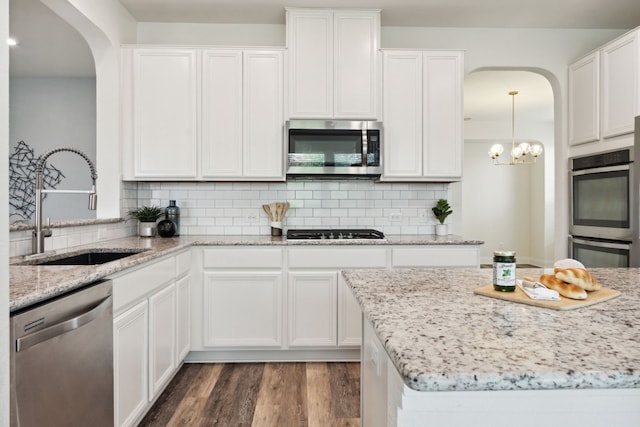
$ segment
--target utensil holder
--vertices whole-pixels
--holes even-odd
[[[275,221],[271,222],[271,236],[282,236],[282,222],[280,221]]]

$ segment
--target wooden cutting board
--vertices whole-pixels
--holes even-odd
[[[601,288],[599,291],[589,292],[587,298],[583,300],[577,300],[561,297],[561,301],[536,300],[529,298],[517,285],[514,292],[502,292],[494,290],[492,285],[487,285],[474,290],[474,294],[505,300],[530,305],[558,310],[571,310],[589,306],[613,299],[620,295],[619,291],[607,288]]]

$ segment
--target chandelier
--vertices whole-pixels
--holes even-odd
[[[492,145],[488,153],[495,165],[518,165],[531,164],[536,162],[538,156],[542,155],[543,147],[539,144],[534,144],[532,145],[526,142],[521,142],[516,147],[515,138],[515,97],[518,93],[518,91],[510,91],[509,93],[512,97],[512,138],[511,159],[507,162],[502,162],[498,161],[498,157],[503,153],[504,147],[500,144],[496,144]]]

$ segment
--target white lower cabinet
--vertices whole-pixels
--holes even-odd
[[[361,352],[361,420],[363,426],[380,427],[390,425],[388,421],[388,387],[387,383],[388,371],[388,359],[384,347],[377,338],[371,325],[368,321],[364,321],[362,326],[363,342]]]
[[[309,272],[301,273],[297,272],[288,274],[289,310],[289,347],[312,347],[337,346],[337,272]]]
[[[191,300],[191,277],[188,275],[181,278],[176,281],[176,360],[180,361],[185,359],[191,348],[191,312],[190,308]]]
[[[281,325],[282,275],[278,272],[233,272],[217,273],[205,272],[204,280],[204,345],[208,347],[281,347]]]
[[[190,302],[189,249],[177,255],[165,257],[142,267],[126,271],[113,277],[114,313],[114,409],[116,426],[131,426],[137,424],[176,372],[190,348],[190,312],[189,308]]]
[[[184,360],[191,349],[191,297],[192,289],[191,277],[192,263],[191,250],[188,250],[176,255],[176,353],[176,360],[179,362]]]
[[[271,245],[217,246],[192,249],[193,263],[191,297],[191,350],[186,360],[195,362],[289,360],[358,360],[362,334],[361,310],[358,303],[341,274],[341,270],[360,269],[384,269],[414,267],[479,267],[479,251],[476,245],[391,245],[383,244],[361,245],[292,245],[283,246]],[[180,302],[179,281],[176,290]]]
[[[358,302],[340,273],[338,276],[338,346],[359,346],[361,343],[362,326],[361,321],[361,311]]]
[[[149,365],[150,379],[149,389],[150,391],[149,400],[152,400],[155,395],[161,391],[164,386],[172,376],[176,363],[176,323],[175,284],[171,284],[149,298],[149,355],[150,367]]]
[[[387,248],[382,246],[374,247],[359,246],[347,247],[322,246],[324,247],[288,247],[288,258],[289,278],[288,282],[289,302],[289,347],[327,347],[335,349],[346,348],[355,348],[360,345],[361,338],[360,311],[359,305],[342,279],[340,269],[369,268],[387,268]]]
[[[114,337],[114,358],[115,422],[117,426],[131,426],[143,414],[148,404],[148,378],[149,364],[147,343],[148,339],[148,302],[144,300],[114,319],[113,333]]]

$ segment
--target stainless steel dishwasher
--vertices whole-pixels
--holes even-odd
[[[23,427],[40,426],[113,426],[113,344],[112,281],[104,280],[11,316],[11,425]]]

